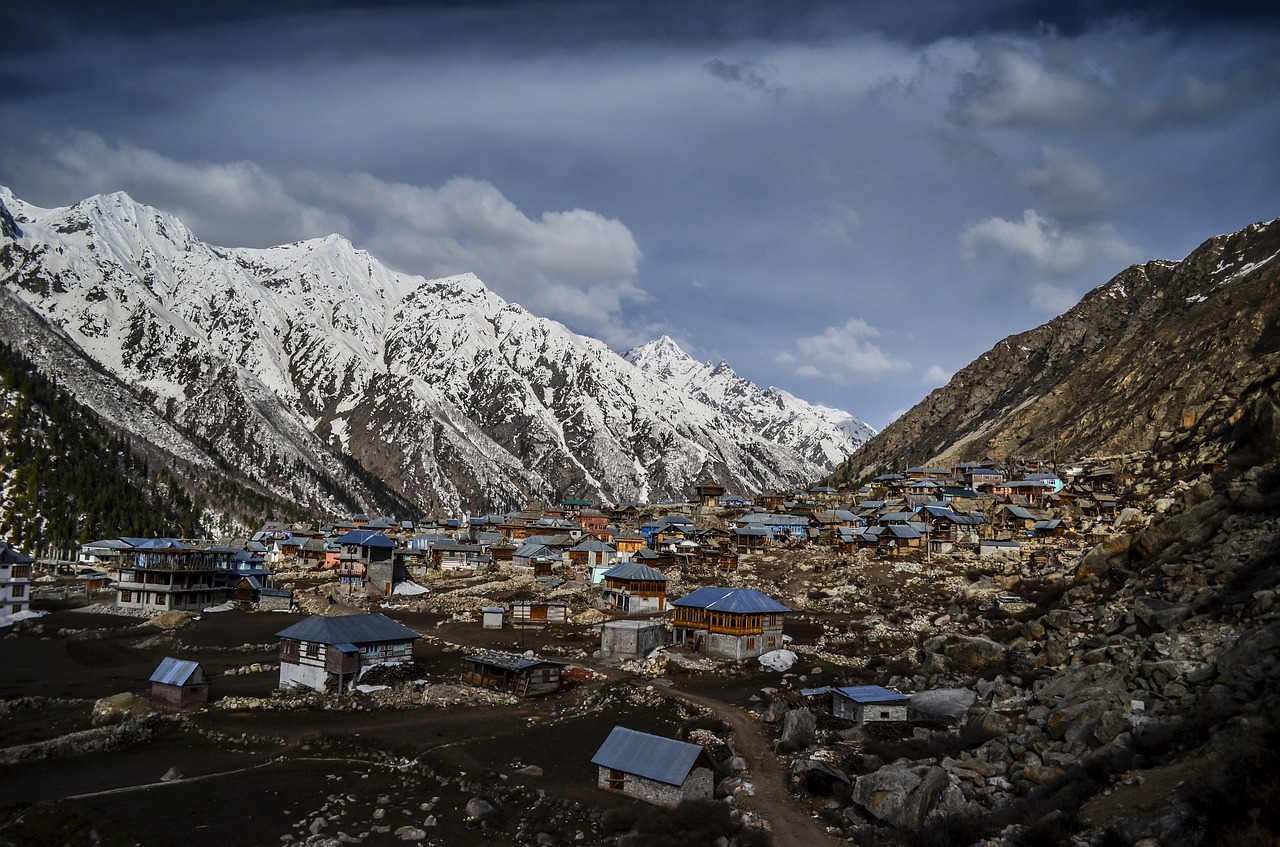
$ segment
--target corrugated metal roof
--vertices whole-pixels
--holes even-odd
[[[7,564],[32,564],[35,560],[27,556],[5,542],[3,548],[0,548],[0,562]]]
[[[354,643],[359,644],[421,638],[419,634],[379,613],[360,615],[332,616],[313,615],[277,633],[278,637],[301,641],[306,641],[330,644]]]
[[[832,689],[837,693],[855,702],[864,703],[906,702],[910,700],[909,696],[875,685],[866,685],[862,686],[852,686]]]
[[[491,652],[468,655],[463,657],[467,661],[513,671],[517,671],[545,665],[557,665],[563,667],[566,663],[553,661],[536,657],[532,658],[520,655]]]
[[[705,749],[699,745],[620,727],[615,727],[592,759],[593,764],[677,786],[681,785],[688,776],[699,756]]]
[[[186,685],[193,675],[195,675],[201,671],[200,665],[193,661],[181,660],[174,658],[166,657],[149,678],[149,682],[171,685]]]
[[[668,581],[668,577],[657,570],[653,568],[638,562],[628,562],[614,567],[604,573],[604,577],[609,578],[631,580],[658,581]]]
[[[375,530],[357,529],[351,531],[336,539],[337,543],[355,545],[366,547],[394,547],[396,543],[384,534]]]
[[[702,587],[683,598],[674,602],[675,606],[698,608],[731,613],[763,613],[790,612],[789,608],[759,592],[752,589],[736,588]]]

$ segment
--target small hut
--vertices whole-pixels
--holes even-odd
[[[487,652],[464,657],[463,681],[468,684],[497,689],[525,697],[552,693],[561,689],[563,663],[526,656]]]
[[[177,709],[182,709],[204,705],[208,702],[209,679],[202,666],[195,662],[166,657],[149,678],[151,685],[151,699],[156,705]]]
[[[482,607],[482,612],[483,628],[488,629],[502,629],[504,619],[505,609],[500,606],[492,606],[490,607]]]
[[[715,765],[703,746],[616,726],[591,760],[598,768],[597,784],[600,788],[616,792],[658,805],[673,807],[687,799],[711,799],[713,795]]]

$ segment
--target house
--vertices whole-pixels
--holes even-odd
[[[337,570],[341,590],[348,594],[366,594],[371,597],[386,597],[391,595],[394,584],[407,578],[407,573],[398,573],[395,564],[395,542],[381,531],[362,528],[350,531],[336,539],[341,551]]]
[[[301,686],[320,691],[345,692],[353,686],[363,672],[374,665],[412,661],[414,643],[421,635],[379,613],[343,616],[313,615],[277,633],[280,640],[280,687]]]
[[[626,658],[642,660],[665,644],[665,628],[661,622],[653,620],[616,620],[603,623],[601,637],[601,655],[605,658]]]
[[[832,688],[832,713],[834,717],[855,722],[860,724],[907,721],[910,698],[906,695],[875,685]]]
[[[497,689],[521,696],[527,697],[553,693],[561,688],[564,663],[531,657],[492,652],[464,656],[463,681],[468,684]]]
[[[666,610],[666,590],[668,577],[655,569],[639,562],[628,562],[604,572],[602,597],[607,607],[629,613],[662,612]]]
[[[566,603],[558,601],[527,600],[529,601],[514,601],[510,603],[512,624],[564,624],[568,622],[568,607]]]
[[[121,607],[148,611],[197,610],[225,602],[231,592],[226,582],[232,555],[228,548],[202,549],[171,539],[121,538],[130,545],[119,560],[120,576],[116,584],[116,604]]]
[[[594,583],[599,583],[599,579],[595,578],[595,574],[602,574],[614,564],[618,557],[617,550],[611,545],[591,536],[587,536],[564,553],[564,557],[572,573],[585,575]]]
[[[149,678],[151,685],[150,693],[152,702],[159,706],[177,709],[183,709],[207,704],[209,689],[209,678],[202,666],[195,662],[165,657]]]
[[[0,620],[28,611],[30,600],[31,571],[34,560],[4,542],[0,548]]]
[[[782,627],[785,615],[791,609],[752,589],[740,588],[702,587],[683,598],[673,602],[673,641],[695,651],[704,650],[708,654],[740,661],[779,648],[783,645]]]
[[[708,480],[700,484],[696,488],[697,499],[700,503],[703,509],[713,509],[718,507],[720,498],[726,494],[726,488],[715,481]]]
[[[658,805],[674,807],[684,800],[695,799],[709,800],[713,796],[715,764],[705,749],[700,745],[615,726],[591,760],[598,768],[598,787]]]

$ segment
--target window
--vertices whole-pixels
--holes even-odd
[[[621,791],[624,789],[625,779],[625,775],[622,771],[610,768],[608,776],[608,787],[611,789]]]
[[[25,596],[26,586],[25,584],[15,584],[11,586],[11,596],[14,598],[20,598]]]
[[[120,599],[122,603],[131,603],[133,598],[132,597],[132,591],[123,590],[120,594]]]

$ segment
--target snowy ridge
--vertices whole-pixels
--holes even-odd
[[[781,391],[757,389],[724,366],[718,380],[656,380],[602,344],[502,300],[471,274],[432,280],[391,271],[338,235],[265,249],[217,248],[199,241],[179,220],[120,194],[104,195],[61,209],[40,209],[0,190],[0,284],[88,362],[130,388],[178,431],[210,450],[209,460],[238,470],[261,487],[319,508],[331,508],[341,493],[361,499],[360,486],[340,459],[345,452],[411,502],[425,508],[502,508],[523,505],[527,499],[573,496],[609,503],[680,497],[708,477],[742,493],[808,484],[850,451],[866,425],[842,412],[811,406]],[[93,385],[50,360],[55,377],[83,396],[93,394]]]
[[[667,335],[627,352],[624,356],[643,371],[718,411],[738,424],[800,454],[812,462],[833,468],[876,434],[876,430],[848,412],[806,402],[777,387],[762,388],[743,378],[723,361],[716,365],[694,359]]]

